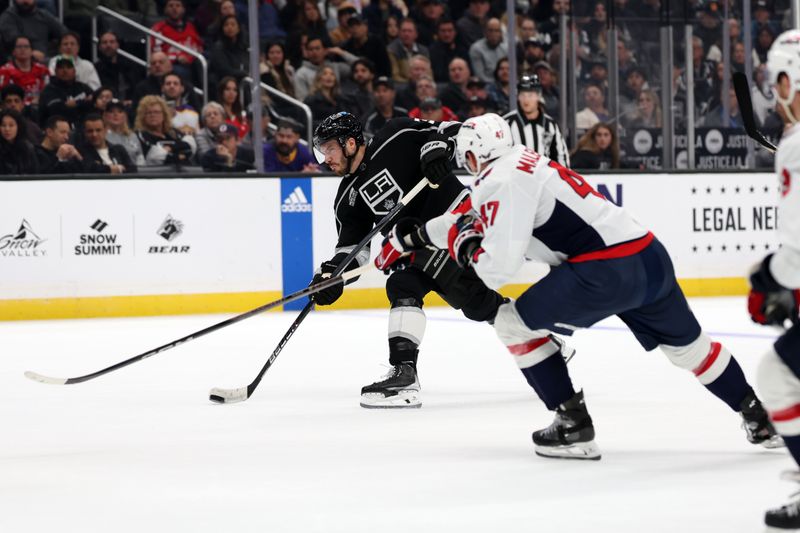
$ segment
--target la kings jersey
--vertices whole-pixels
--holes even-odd
[[[778,220],[777,225],[779,242],[782,246],[774,255],[770,264],[770,269],[775,280],[783,286],[789,288],[800,288],[800,193],[798,180],[800,180],[800,124],[797,124],[785,131],[779,144],[775,160],[776,171],[781,188],[781,196],[778,203]]]
[[[570,167],[569,154],[566,143],[557,124],[552,117],[541,111],[536,120],[528,120],[518,111],[512,111],[503,116],[510,127],[514,144],[521,144],[538,153],[542,154],[566,167]]]
[[[369,232],[375,224],[385,217],[404,195],[408,192],[424,177],[420,166],[420,151],[431,135],[438,132],[454,137],[457,133],[461,123],[451,122],[437,123],[407,118],[397,118],[389,121],[367,144],[362,162],[352,174],[343,177],[337,192],[334,205],[338,240],[335,255],[348,254]],[[451,175],[441,183],[437,189],[425,188],[403,209],[401,216],[417,218],[426,221],[445,212],[459,202],[466,194],[466,190],[457,178]],[[358,264],[365,264],[369,259],[370,250],[367,246],[357,257]]]
[[[473,183],[471,197],[472,208],[480,215],[484,225],[483,250],[473,268],[490,288],[497,288],[508,282],[527,259],[555,266],[565,261],[579,261],[620,256],[647,244],[652,235],[623,210],[595,191],[579,174],[523,146],[517,145],[489,165]],[[427,223],[426,228],[434,246],[447,248],[447,232],[458,217],[456,213],[448,213]]]

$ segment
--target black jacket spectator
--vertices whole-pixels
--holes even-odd
[[[582,170],[591,169],[610,169],[615,168],[613,165],[613,157],[611,149],[608,148],[597,153],[588,150],[580,150],[574,153],[571,157],[571,168]]]
[[[8,140],[4,135],[0,134],[0,175],[38,174],[38,162],[33,147],[26,139],[24,121],[20,114],[12,110],[2,110],[0,114],[0,129],[5,123],[13,126],[12,122],[16,123],[16,134]]]
[[[51,115],[62,115],[71,123],[77,123],[83,114],[92,108],[91,97],[94,91],[87,85],[77,81],[67,82],[51,77],[50,82],[43,90],[40,97],[40,117],[43,122]],[[74,100],[77,105],[71,106],[66,103],[70,100]]]
[[[83,168],[83,172],[95,174],[107,174],[111,173],[109,165],[105,163],[96,149],[87,143],[82,143],[77,147],[83,158],[82,164]],[[109,157],[114,164],[123,165],[125,168],[125,173],[136,173],[138,169],[123,146],[107,142]]]
[[[432,42],[429,50],[434,79],[438,83],[444,83],[449,81],[449,74],[448,67],[453,58],[459,57],[469,62],[469,49],[457,39],[453,44],[449,45],[439,41]]]
[[[347,51],[357,56],[367,58],[374,64],[376,76],[391,76],[391,65],[387,51],[386,44],[378,37],[374,35],[368,35],[365,41],[361,42],[355,37],[351,38],[343,43],[342,48]],[[366,25],[358,18],[352,16],[348,23],[352,30],[354,26],[365,25],[363,31],[366,31]],[[358,21],[354,23],[350,22],[354,19]],[[359,27],[356,31],[360,31]]]
[[[217,153],[215,149],[208,150],[201,156],[200,163],[204,170],[210,172],[244,172],[254,169],[254,165],[255,157],[253,149],[247,146],[239,145],[236,150],[236,156],[232,166],[228,166],[226,158]]]
[[[235,17],[229,16],[223,19],[221,24],[222,32],[219,39],[211,48],[209,68],[217,80],[230,76],[235,78],[239,81],[249,74],[249,53],[247,45],[244,40],[244,35]],[[235,35],[231,36],[227,32],[233,32],[233,25],[236,26]]]
[[[367,21],[370,34],[383,35],[386,21],[391,15],[398,21],[404,18],[403,12],[389,1],[383,2],[379,0],[374,0],[362,9],[362,17]]]
[[[46,55],[55,50],[56,42],[68,29],[49,13],[36,7],[33,0],[15,0],[0,16],[0,37],[6,52],[10,53],[18,36],[25,36],[29,38],[33,49]]]
[[[37,158],[39,169],[39,173],[44,174],[76,174],[84,172],[82,162],[75,159],[60,161],[57,156],[57,150],[49,150],[40,145],[35,146],[35,153]]]
[[[98,60],[94,64],[101,82],[102,86],[111,88],[115,97],[121,100],[133,100],[136,86],[143,79],[143,71],[141,66],[122,56],[116,56],[114,59],[101,55]]]

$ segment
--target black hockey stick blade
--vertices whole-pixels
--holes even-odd
[[[741,72],[734,72],[732,78],[741,116],[747,135],[766,149],[773,153],[777,150],[776,146],[769,141],[757,128],[755,121],[749,86],[746,74]]]
[[[29,371],[24,372],[25,377],[42,383],[63,385],[80,383],[91,380],[180,345],[273,308],[281,306],[361,275],[374,267],[370,261],[363,266],[330,278],[274,301],[263,305],[250,311],[233,317],[208,327],[156,348],[150,350],[93,373],[73,378],[56,378]]]
[[[262,379],[284,347],[314,306],[314,302],[309,302],[295,320],[268,359],[253,381],[246,387],[228,389],[215,387],[210,391],[209,398],[213,403],[236,403],[244,401],[250,398]],[[430,183],[427,179],[423,179],[395,205],[356,246],[345,258],[333,274],[337,274],[344,270],[363,248],[369,244],[374,236],[391,222],[400,211],[406,205],[428,184],[432,188],[438,187]]]

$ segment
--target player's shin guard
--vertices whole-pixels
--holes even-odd
[[[508,302],[499,307],[494,325],[497,335],[506,346],[528,382],[549,410],[553,410],[574,396],[575,392],[568,373],[565,361],[561,356],[561,347],[550,339],[548,330],[531,330],[524,323],[518,313],[513,302]]]

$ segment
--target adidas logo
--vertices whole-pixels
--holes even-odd
[[[290,212],[312,212],[312,206],[308,201],[302,189],[298,186],[294,190],[287,198],[285,198],[281,207],[281,211],[285,213]]]

